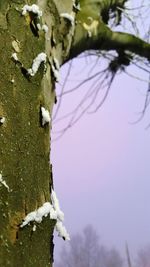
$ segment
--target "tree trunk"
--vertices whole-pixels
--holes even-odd
[[[46,23],[49,29],[47,33],[38,30],[34,24],[35,14],[27,12],[26,16],[21,15],[23,7],[26,1],[16,1],[0,0],[0,52],[1,56],[0,73],[0,116],[1,120],[0,133],[0,171],[1,177],[6,184],[0,183],[0,266],[4,267],[9,266],[13,267],[20,266],[29,267],[33,266],[40,267],[52,266],[53,258],[53,232],[55,221],[48,218],[44,218],[41,224],[37,224],[37,228],[35,232],[32,225],[23,228],[19,228],[22,221],[27,214],[41,206],[45,202],[49,202],[51,188],[53,184],[52,177],[52,172],[50,164],[50,129],[49,124],[42,125],[41,110],[42,106],[49,111],[51,116],[52,109],[55,99],[55,81],[56,77],[52,71],[51,65],[56,57],[61,63],[63,56],[61,39],[58,34],[60,23],[57,9],[55,5],[52,1],[40,1],[40,8],[43,12],[42,20],[41,24]],[[32,65],[35,58],[42,52],[47,53],[47,59],[45,65],[42,63],[34,76],[29,75],[28,70]],[[15,52],[18,58],[12,56]],[[29,5],[33,4],[32,0]]]

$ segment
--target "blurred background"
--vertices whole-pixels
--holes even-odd
[[[150,132],[149,90],[149,73],[147,63],[141,61],[137,58],[132,65],[114,75],[108,71],[108,62],[112,60],[111,55],[106,58],[106,54],[92,55],[87,53],[61,67],[60,81],[56,89],[58,102],[54,109],[52,135],[51,160],[53,167],[54,185],[61,207],[65,214],[65,226],[70,235],[72,241],[68,242],[55,237],[55,267],[84,267],[95,267],[94,263],[84,265],[73,261],[73,251],[76,251],[76,258],[81,258],[80,251],[82,251],[82,255],[86,255],[84,243],[91,242],[86,239],[90,235],[95,241],[95,251],[101,251],[101,267],[116,267],[120,266],[150,267],[150,214],[149,210],[150,196],[150,181],[149,177],[150,169]],[[127,23],[125,25],[132,30],[136,30]]]
[[[55,189],[59,198],[61,207],[65,214],[65,225],[71,236],[76,233],[81,233],[84,227],[88,224],[92,225],[100,237],[101,243],[109,247],[115,247],[121,254],[125,256],[125,245],[127,241],[129,247],[131,256],[134,259],[138,250],[143,248],[150,243],[149,235],[150,215],[149,211],[150,193],[149,165],[150,147],[150,130],[148,127],[150,123],[150,118],[148,109],[141,121],[135,123],[140,117],[144,106],[147,89],[147,83],[128,77],[124,73],[115,78],[112,85],[108,96],[100,109],[96,112],[92,114],[87,113],[75,124],[67,128],[65,118],[53,124],[53,129],[51,155],[51,160],[53,165],[54,183]],[[60,117],[69,112],[77,105],[82,94],[90,86],[88,82],[79,89],[63,97],[58,116]],[[86,63],[86,58],[75,60],[71,75],[66,86],[66,91],[75,86],[75,79],[80,80],[84,79],[82,69],[84,65],[87,73],[91,65]],[[62,246],[70,246],[65,241],[56,238],[55,243],[55,250],[56,260],[59,259],[60,250]],[[140,77],[144,74],[132,66],[128,69]],[[66,65],[62,70],[61,77],[65,77],[68,66]],[[66,128],[60,138],[58,138],[60,131]],[[60,93],[60,85],[58,85],[57,93]]]

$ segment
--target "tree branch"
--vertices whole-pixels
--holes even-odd
[[[101,21],[100,20],[96,26],[96,21],[93,21],[93,30],[90,26],[86,28],[87,23],[83,25],[79,24],[76,28],[75,36],[72,45],[69,57],[69,60],[77,56],[81,53],[87,50],[103,50],[108,51],[112,50],[119,51],[117,50],[125,51],[129,51],[142,57],[144,57],[149,60],[150,60],[150,44],[139,38],[131,34],[120,32],[115,32],[110,29],[106,24]],[[95,27],[94,25],[95,22]],[[89,28],[89,33],[88,31]]]
[[[122,10],[126,8],[124,6],[126,1],[128,0],[81,0],[81,9],[78,13],[76,17],[76,23],[75,32],[70,53],[68,60],[69,60],[77,56],[81,53],[88,50],[103,50],[107,51],[114,50],[118,52],[118,50],[122,52],[129,51],[140,56],[150,60],[150,44],[139,38],[131,34],[122,32],[115,32],[111,30],[107,24],[109,20],[111,13],[116,19],[116,25],[120,24],[121,20]]]

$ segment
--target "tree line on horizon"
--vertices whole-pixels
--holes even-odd
[[[129,248],[127,242],[125,245],[125,253],[124,257],[116,248],[109,248],[102,243],[97,232],[92,225],[87,225],[81,233],[74,234],[71,239],[68,248],[64,245],[61,250],[58,261],[54,262],[54,267],[112,267],[150,267],[150,244],[148,244],[144,247],[140,249],[134,259],[132,259]]]

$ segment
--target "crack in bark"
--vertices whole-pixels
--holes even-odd
[[[6,11],[5,18],[6,16],[7,26],[9,25],[9,13],[11,6],[11,4],[8,4]]]

